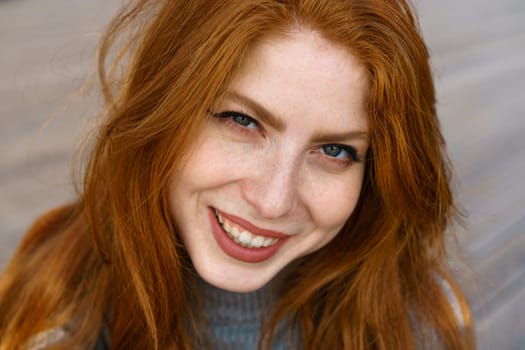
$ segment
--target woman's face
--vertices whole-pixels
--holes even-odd
[[[197,271],[204,280],[217,287],[231,291],[246,292],[260,288],[291,262],[324,246],[336,236],[354,209],[360,194],[365,166],[364,160],[368,145],[368,128],[364,102],[367,81],[364,69],[348,51],[324,39],[315,32],[302,29],[285,36],[269,39],[255,47],[245,66],[231,85],[225,98],[210,111],[212,115],[183,168],[174,175],[170,190],[170,202],[172,213],[186,248]]]

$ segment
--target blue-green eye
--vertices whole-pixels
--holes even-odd
[[[345,159],[357,162],[360,160],[357,154],[357,152],[354,147],[344,145],[336,144],[330,144],[321,146],[322,153],[330,157],[343,160]]]
[[[256,127],[256,121],[252,118],[246,115],[238,113],[236,113],[231,115],[232,120],[236,123],[245,127]]]
[[[232,111],[224,111],[226,112],[214,113],[213,116],[220,118],[230,119],[233,123],[237,124],[242,127],[251,129],[259,127],[259,125],[257,121],[253,118],[243,113]]]

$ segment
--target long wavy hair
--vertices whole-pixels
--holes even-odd
[[[325,247],[295,263],[286,287],[269,312],[259,342],[260,349],[270,349],[278,321],[288,316],[299,327],[305,349],[412,349],[438,344],[449,349],[474,349],[469,311],[463,295],[447,271],[444,235],[457,213],[450,187],[450,169],[436,115],[435,94],[428,54],[409,3],[403,0],[140,0],[128,2],[110,24],[101,42],[99,54],[99,75],[106,106],[99,128],[93,136],[77,201],[42,216],[29,231],[0,280],[0,350],[18,349],[37,332],[66,325],[71,337],[56,349],[93,343],[103,324],[108,326],[113,349],[192,349],[199,330],[199,303],[193,291],[191,267],[167,205],[169,176],[191,155],[191,147],[207,119],[207,110],[219,101],[253,47],[260,39],[300,26],[315,30],[332,42],[348,48],[366,70],[369,82],[366,102],[371,142],[360,202],[339,235]]]

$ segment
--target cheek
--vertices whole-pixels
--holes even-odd
[[[309,190],[308,199],[310,212],[317,226],[324,229],[327,232],[338,232],[343,226],[354,210],[360,195],[363,178],[363,170],[359,169],[352,169],[356,170],[350,174],[348,178],[341,178],[337,179],[331,178],[325,178],[315,182],[317,185]]]
[[[213,187],[222,183],[230,178],[236,173],[234,164],[239,163],[238,155],[225,145],[214,138],[207,137],[197,144],[188,156],[188,159],[179,170],[181,184],[188,189],[198,189],[202,187]],[[245,162],[240,163],[245,165]]]

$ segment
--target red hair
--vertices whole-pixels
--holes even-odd
[[[445,267],[444,231],[457,214],[449,184],[450,172],[435,109],[435,95],[427,50],[421,38],[409,4],[402,0],[331,0],[155,1],[138,0],[125,7],[111,24],[100,46],[100,78],[107,109],[89,154],[83,186],[76,203],[52,212],[32,227],[0,281],[0,350],[20,348],[31,336],[50,327],[68,325],[73,336],[62,348],[93,342],[103,322],[109,325],[113,349],[190,349],[194,344],[198,318],[188,259],[167,205],[168,178],[182,165],[206,120],[206,110],[219,101],[256,42],[270,35],[280,35],[296,25],[311,28],[333,42],[348,48],[366,69],[369,81],[367,104],[371,144],[360,202],[340,234],[330,244],[295,263],[288,284],[268,317],[259,346],[269,350],[277,321],[290,316],[300,327],[306,349],[414,349],[420,341],[428,345],[433,339],[450,349],[473,349],[469,311],[463,296]],[[462,321],[451,305],[451,298],[460,301]],[[114,64],[108,74],[105,64],[111,56]],[[442,285],[452,286],[454,296],[448,295]],[[430,337],[417,330],[432,329]]]

